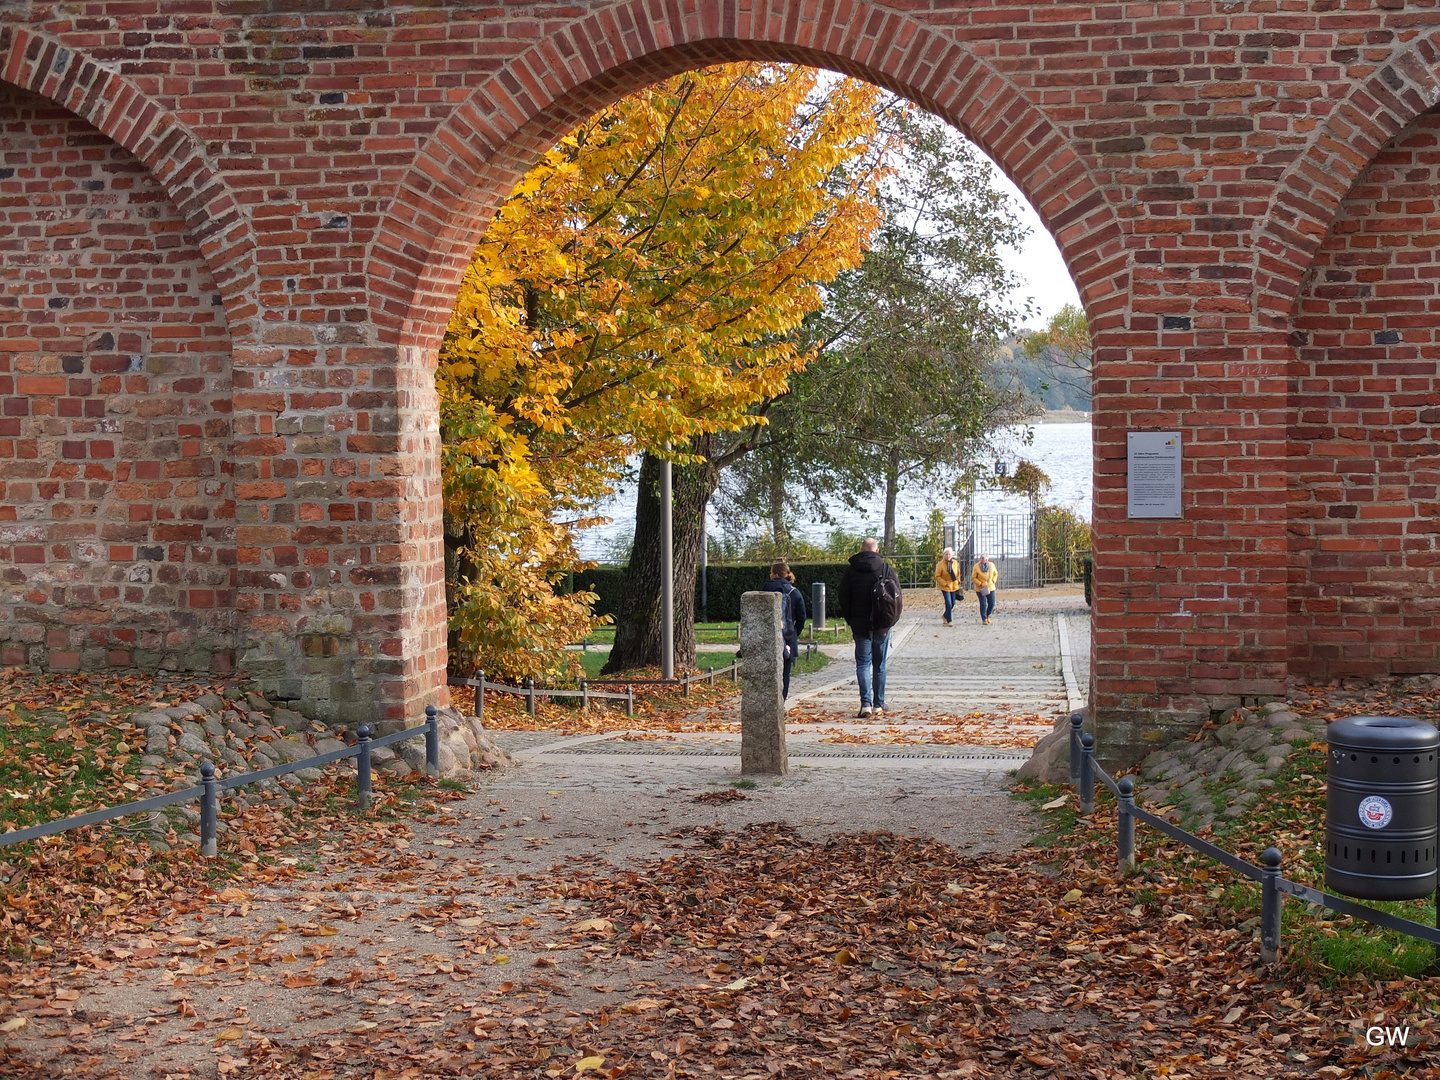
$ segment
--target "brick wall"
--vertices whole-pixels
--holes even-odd
[[[579,117],[650,80],[703,63],[754,57],[826,64],[885,84],[945,116],[999,163],[1034,203],[1070,265],[1096,332],[1094,704],[1118,729],[1101,741],[1129,745],[1239,701],[1278,695],[1311,618],[1335,620],[1342,585],[1351,635],[1364,625],[1396,637],[1384,649],[1429,664],[1421,551],[1367,566],[1347,555],[1341,575],[1366,571],[1368,583],[1321,580],[1332,568],[1302,563],[1295,527],[1344,528],[1325,542],[1372,543],[1361,527],[1382,519],[1331,517],[1323,454],[1294,472],[1292,421],[1307,415],[1292,398],[1296,298],[1309,319],[1321,294],[1306,279],[1324,237],[1348,235],[1355,180],[1384,147],[1440,97],[1440,19],[1435,0],[1092,5],[1012,0],[934,0],[930,4],[791,0],[607,0],[571,5],[230,3],[155,4],[152,0],[28,1],[0,9],[0,79],[62,105],[128,150],[170,200],[168,223],[187,232],[223,300],[233,366],[236,661],[273,693],[320,715],[399,719],[444,696],[444,621],[432,361],[461,271],[493,206],[538,152]],[[1125,519],[1124,436],[1132,428],[1180,429],[1186,443],[1185,516],[1175,523]],[[76,575],[78,548],[49,508],[40,564],[2,562],[3,572]],[[166,618],[195,617],[190,596],[223,584],[184,578]],[[1348,442],[1388,471],[1401,460],[1379,436]],[[37,335],[70,316],[46,307],[24,310]],[[1433,510],[1419,501],[1402,534],[1415,543]],[[194,544],[167,572],[189,575],[205,567]],[[1380,652],[1324,654],[1373,671]],[[1427,472],[1416,463],[1405,486],[1424,499]],[[1360,601],[1377,586],[1388,593],[1362,618]],[[38,498],[0,500],[20,514],[41,505]],[[1330,347],[1309,342],[1302,367]]]
[[[63,669],[132,666],[225,671],[233,666],[234,546],[229,470],[230,362],[226,326],[216,289],[176,210],[153,177],[132,155],[76,116],[36,96],[0,86],[0,532],[0,662]]]
[[[1346,198],[1305,282],[1295,313],[1296,359],[1291,370],[1292,401],[1289,572],[1290,656],[1295,673],[1317,676],[1440,672],[1440,494],[1440,447],[1435,440],[1440,419],[1440,110],[1430,110],[1392,139],[1368,166]]]

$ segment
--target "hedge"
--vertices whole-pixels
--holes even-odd
[[[749,564],[711,565],[707,569],[708,599],[708,622],[734,622],[740,618],[740,597],[742,593],[761,589],[769,579],[769,562]],[[826,617],[831,623],[840,619],[838,596],[839,582],[848,562],[791,562],[790,568],[806,600],[807,609],[811,606],[812,582],[823,581],[826,585]],[[618,611],[618,601],[623,581],[624,567],[602,566],[574,575],[573,589],[594,591],[598,597],[595,610],[599,614],[615,615]],[[701,617],[700,598],[697,580],[696,607],[697,620]]]

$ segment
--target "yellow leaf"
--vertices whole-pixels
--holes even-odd
[[[241,1039],[244,1035],[244,1030],[237,1026],[231,1026],[223,1029],[217,1034],[216,1038],[220,1041],[233,1041]]]
[[[7,1033],[13,1032],[26,1025],[28,1021],[26,1017],[15,1017],[0,1024],[0,1032]]]
[[[590,1070],[600,1068],[604,1062],[604,1057],[598,1056],[589,1056],[581,1059],[576,1063],[575,1068],[576,1073],[580,1074]]]

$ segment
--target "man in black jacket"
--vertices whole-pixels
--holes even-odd
[[[858,717],[864,718],[883,713],[888,649],[889,627],[877,628],[872,625],[873,604],[877,582],[882,576],[893,579],[898,590],[898,576],[879,554],[877,541],[873,538],[865,538],[860,552],[850,558],[849,566],[842,576],[839,589],[839,603],[842,616],[851,628],[855,643],[855,656],[861,703]]]

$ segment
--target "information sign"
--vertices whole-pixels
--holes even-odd
[[[1182,517],[1181,437],[1179,432],[1138,431],[1127,433],[1127,518],[1178,518]]]

